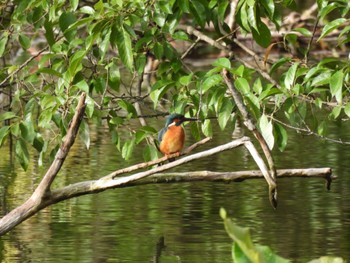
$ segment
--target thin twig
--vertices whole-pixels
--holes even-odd
[[[183,60],[195,46],[199,43],[200,39],[201,38],[197,38],[195,42],[181,55],[181,60]]]
[[[316,30],[319,22],[320,16],[317,16],[313,29],[312,35],[309,42],[305,53],[304,62],[306,65],[308,62],[308,56],[311,49],[311,47],[313,40],[315,36]]]
[[[341,139],[334,139],[324,136],[321,135],[309,129],[302,128],[293,126],[283,122],[282,121],[277,119],[272,116],[268,116],[268,118],[269,118],[275,122],[276,122],[288,128],[304,134],[308,136],[311,135],[315,136],[326,141],[328,141],[340,144],[346,145],[350,145],[350,142],[348,141],[344,141]]]
[[[38,51],[38,53],[32,56],[28,59],[15,70],[16,71],[11,72],[11,74],[7,75],[7,77],[0,83],[0,87],[4,87],[3,86],[6,82],[20,71],[32,61],[39,56],[49,48],[49,46],[47,46],[42,49]]]

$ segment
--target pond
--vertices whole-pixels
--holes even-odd
[[[332,255],[350,259],[350,147],[318,139],[311,136],[301,136],[291,131],[288,146],[284,152],[274,151],[275,161],[278,168],[296,168],[331,167],[338,179],[333,182],[331,191],[326,191],[324,179],[285,178],[278,181],[279,201],[277,210],[273,209],[269,203],[266,182],[259,179],[227,184],[223,183],[203,182],[150,185],[110,190],[99,194],[84,196],[60,203],[45,209],[0,239],[0,262],[203,262],[232,262],[231,255],[232,242],[225,231],[219,212],[220,207],[224,207],[239,225],[251,228],[254,242],[269,246],[280,255],[290,259],[294,262],[305,262],[324,255]],[[79,141],[75,144],[66,162],[55,183],[55,188],[79,181],[99,178],[114,170],[141,161],[142,157],[136,155],[129,162],[122,161],[117,150],[110,142],[107,128],[98,128],[93,134],[90,150],[86,151]],[[38,183],[45,170],[34,165],[30,166],[27,172],[23,172],[17,164],[14,169],[6,148],[2,148],[0,164],[0,191],[2,214],[23,202],[29,196]],[[206,159],[187,164],[175,170],[180,171],[209,170],[222,171],[237,171],[257,168],[243,147]],[[347,122],[332,128],[333,139],[341,138],[350,141],[350,126]],[[202,149],[227,142],[231,136],[229,132],[216,130],[214,139]],[[235,136],[249,135],[246,131],[237,129]],[[185,127],[190,138],[189,127]]]

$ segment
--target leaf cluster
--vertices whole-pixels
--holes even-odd
[[[285,30],[286,26],[283,22],[289,10],[295,9],[298,5],[292,0],[274,1],[240,0],[234,10],[229,0],[213,0],[127,1],[115,0],[94,2],[73,0],[40,1],[30,0],[10,3],[1,7],[0,50],[1,63],[0,74],[1,110],[0,147],[12,138],[17,159],[25,170],[28,166],[32,149],[38,153],[40,165],[56,153],[59,144],[66,133],[80,93],[88,93],[86,115],[83,121],[80,136],[88,149],[90,142],[90,130],[92,125],[107,125],[111,140],[124,158],[129,160],[135,148],[143,146],[145,159],[157,158],[157,149],[149,138],[155,138],[159,126],[143,124],[139,125],[133,120],[142,117],[153,117],[164,116],[172,111],[200,118],[203,122],[191,124],[190,129],[194,138],[213,135],[214,117],[222,130],[242,120],[220,74],[223,69],[229,70],[234,77],[234,83],[270,148],[284,149],[288,143],[287,127],[322,136],[326,135],[327,122],[350,117],[350,105],[348,101],[349,77],[349,62],[336,57],[329,57],[318,60],[310,57],[312,45],[300,47],[302,41],[319,44],[326,42],[328,37],[335,34],[337,40],[333,49],[342,49],[350,40],[349,11],[350,7],[347,0],[330,1],[324,0],[317,1],[316,19],[311,20],[315,24],[314,30],[305,24],[291,24],[289,29],[277,43],[272,33]],[[245,52],[236,46],[237,35],[248,38],[261,50],[265,50],[264,63],[266,67],[261,71],[261,65],[252,65],[230,55],[230,48]],[[193,67],[187,59],[198,60],[209,53],[215,53],[218,45],[225,54],[203,68]],[[275,45],[288,55],[275,59],[269,58]],[[317,112],[329,110],[329,120],[320,120]],[[236,22],[233,27],[226,22],[232,15]],[[190,26],[200,32],[200,36],[194,34],[185,26]],[[291,49],[298,49],[298,54],[291,53]],[[213,39],[215,44],[206,39]]]
[[[233,262],[258,263],[269,262],[282,263],[286,263],[291,262],[290,260],[283,258],[279,256],[269,247],[258,244],[254,244],[251,236],[250,229],[246,227],[242,227],[235,223],[232,219],[228,217],[225,209],[221,207],[220,211],[220,215],[224,222],[225,227],[226,231],[230,237],[233,241],[232,250],[232,256]],[[311,260],[309,263],[316,263],[329,262],[327,263],[345,262],[342,258],[338,257],[323,256],[318,259]]]

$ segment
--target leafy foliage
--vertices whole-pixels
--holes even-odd
[[[228,234],[234,242],[232,248],[232,254],[233,262],[258,263],[266,262],[285,263],[292,262],[289,260],[281,257],[276,254],[267,246],[263,246],[258,244],[254,244],[251,239],[250,229],[246,227],[242,227],[233,222],[233,220],[227,217],[226,209],[220,208],[220,214],[224,222],[225,228]],[[319,263],[323,262],[334,263],[340,263],[345,262],[342,258],[325,256],[311,261],[308,263]]]
[[[348,0],[329,1],[317,0],[316,30],[292,24],[291,31],[283,23],[288,10],[295,9],[297,5],[293,0],[275,1],[240,1],[233,11],[229,0],[203,1],[199,0],[143,1],[100,0],[95,2],[74,0],[68,1],[58,0],[53,2],[28,0],[30,1],[13,1],[1,6],[2,23],[0,27],[0,68],[1,110],[0,146],[5,144],[10,135],[14,140],[14,146],[17,159],[24,169],[29,166],[31,147],[39,153],[39,163],[54,155],[73,115],[79,94],[84,91],[88,94],[86,116],[80,136],[89,148],[89,124],[108,125],[111,139],[124,158],[130,158],[134,149],[146,143],[144,155],[147,159],[158,157],[156,147],[146,138],[155,137],[156,127],[139,127],[132,121],[145,113],[149,117],[163,116],[170,112],[177,112],[199,117],[204,121],[200,124],[191,124],[191,132],[196,139],[213,135],[213,115],[221,129],[227,128],[229,123],[240,120],[233,101],[227,93],[221,74],[222,69],[228,69],[235,78],[235,86],[244,97],[244,101],[271,147],[285,148],[288,140],[286,128],[290,127],[324,137],[328,121],[350,117],[350,104],[348,100],[349,76],[349,62],[336,57],[329,57],[318,60],[310,58],[311,46],[301,46],[302,42],[316,40],[316,45],[322,45],[331,34],[337,38],[334,48],[342,47],[350,41],[349,11],[350,7]],[[252,39],[258,50],[265,51],[264,63],[266,68],[260,71],[261,65],[242,63],[247,59],[234,59],[229,52],[228,46],[236,46],[236,35]],[[190,56],[197,58],[216,51],[218,44],[227,56],[218,58],[206,68],[191,67],[185,59]],[[269,58],[272,51],[277,46],[287,55],[276,59]],[[319,120],[317,112],[330,109],[329,120]],[[281,40],[276,40],[272,32],[287,31]],[[200,33],[200,37],[187,28],[188,24]],[[228,24],[228,19],[234,17],[236,22],[234,26]],[[218,40],[214,44],[206,40],[203,36]]]

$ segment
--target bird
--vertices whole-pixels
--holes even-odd
[[[159,149],[161,153],[162,153],[166,156],[176,153],[179,156],[182,149],[183,149],[185,138],[185,134],[184,130],[181,125],[184,121],[196,121],[199,119],[193,118],[188,118],[181,114],[173,113],[166,118],[165,127],[160,130],[158,136],[158,140],[160,143]],[[169,161],[174,161],[176,158],[170,158]]]

